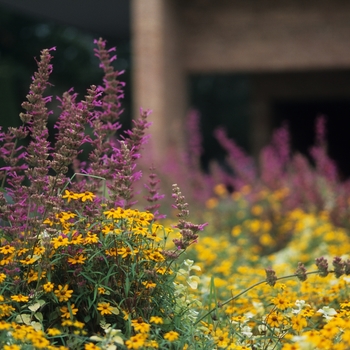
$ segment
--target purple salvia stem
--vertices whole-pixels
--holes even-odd
[[[159,209],[160,205],[159,200],[163,199],[164,198],[164,194],[160,194],[159,191],[159,185],[160,181],[157,176],[155,172],[155,168],[152,166],[150,169],[151,172],[149,176],[148,184],[144,184],[145,188],[147,189],[149,194],[145,198],[149,204],[149,205],[144,208],[154,214],[154,220],[158,220],[166,217],[163,215],[159,214]]]
[[[327,153],[326,129],[325,122],[325,116],[321,116],[316,119],[316,123],[315,127],[316,135],[315,146],[311,147],[310,153],[314,160],[316,165],[317,172],[328,180],[333,184],[337,183],[338,178],[338,174],[337,167],[334,161],[330,159]]]
[[[192,109],[187,113],[187,122],[186,124],[188,144],[188,156],[189,160],[188,161],[190,165],[195,165],[198,169],[200,166],[200,158],[203,153],[203,148],[202,144],[203,140],[202,135],[200,129],[200,115],[198,110]]]
[[[34,74],[27,99],[22,105],[26,112],[20,113],[20,117],[25,126],[16,129],[14,128],[9,129],[15,137],[22,138],[30,132],[31,140],[25,150],[25,156],[21,155],[25,163],[30,166],[24,171],[30,183],[29,187],[23,187],[22,183],[25,177],[16,171],[14,167],[14,163],[12,163],[12,171],[8,173],[8,186],[7,190],[15,204],[9,204],[5,214],[8,216],[10,224],[14,224],[11,230],[19,234],[18,227],[26,227],[26,231],[31,230],[31,225],[36,225],[37,221],[35,217],[29,218],[29,213],[38,215],[43,212],[43,206],[48,207],[47,198],[42,197],[41,194],[48,190],[49,180],[48,173],[50,165],[49,156],[50,145],[47,140],[48,136],[47,122],[50,112],[46,109],[46,104],[52,98],[43,96],[45,89],[49,84],[48,80],[52,70],[50,51],[56,48],[41,50],[40,61],[37,61],[38,69]],[[23,206],[18,204],[23,202]]]
[[[98,46],[94,50],[96,55],[100,61],[100,66],[104,71],[104,87],[101,88],[104,93],[102,100],[102,106],[103,112],[100,118],[104,122],[109,122],[113,124],[118,120],[121,112],[120,109],[121,104],[119,99],[123,98],[123,92],[122,87],[125,85],[116,78],[123,72],[114,71],[112,64],[110,63],[116,59],[116,56],[110,57],[110,52],[115,51],[115,47],[109,50],[106,50],[106,42],[100,38],[99,40],[95,40],[94,43]]]
[[[115,134],[121,126],[118,120],[121,112],[120,107],[120,100],[123,96],[122,88],[123,84],[117,78],[122,72],[115,71],[111,63],[115,59],[114,55],[111,59],[109,53],[115,49],[106,50],[106,42],[101,39],[93,41],[98,46],[94,50],[96,55],[100,60],[100,66],[104,71],[103,87],[99,86],[97,90],[101,97],[100,101],[94,100],[95,107],[102,108],[102,111],[97,109],[95,112],[90,114],[89,123],[94,131],[93,137],[88,140],[93,149],[89,155],[89,165],[87,169],[82,169],[81,172],[85,172],[89,174],[102,177],[108,180],[112,180],[114,174],[117,169],[117,165],[112,164],[108,160],[112,155],[111,150],[118,148],[115,138]],[[89,188],[91,191],[97,189],[100,181],[92,180],[94,186]]]
[[[116,149],[114,154],[109,160],[108,158],[107,166],[113,164],[117,166],[117,168],[113,176],[112,182],[107,185],[107,186],[110,191],[110,197],[108,201],[109,207],[121,206],[125,208],[129,208],[134,203],[130,202],[133,196],[133,192],[132,185],[134,181],[134,177],[137,176],[134,170],[136,166],[134,160],[132,156],[133,150],[130,150],[127,145],[124,141],[120,141],[120,148]]]
[[[140,112],[140,118],[132,121],[134,125],[132,129],[124,132],[129,138],[122,137],[125,141],[129,148],[129,149],[133,149],[134,154],[140,151],[142,147],[149,139],[149,135],[145,136],[145,132],[147,128],[149,128],[151,124],[148,120],[148,116],[151,114],[152,110],[143,110],[141,107]]]
[[[175,201],[173,207],[179,211],[177,215],[179,219],[178,223],[175,227],[180,230],[181,238],[177,238],[173,239],[173,241],[178,250],[184,250],[188,248],[192,244],[197,242],[198,232],[203,230],[207,225],[207,223],[196,225],[186,220],[189,215],[188,205],[177,184],[173,184],[172,195]]]
[[[246,155],[240,147],[236,145],[234,141],[228,138],[226,133],[223,128],[219,128],[214,131],[214,135],[222,147],[227,151],[228,155],[228,159],[230,164],[233,168],[235,172],[235,175],[245,183],[251,184],[255,181],[257,176],[254,164],[252,159]]]

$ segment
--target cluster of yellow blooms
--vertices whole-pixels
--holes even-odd
[[[277,281],[274,287],[262,282],[266,277],[264,268],[273,266],[277,276],[294,275],[298,261],[311,270],[316,257],[324,256],[330,262],[336,256],[349,258],[350,236],[346,229],[332,225],[326,213],[306,213],[299,209],[268,219],[263,203],[251,205],[244,199],[250,189],[245,189],[231,196],[237,209],[228,223],[215,214],[216,207],[212,206],[206,215],[217,217],[211,233],[210,227],[189,253],[182,269],[172,270],[166,256],[166,239],[172,234],[170,229],[154,222],[151,213],[121,208],[101,209],[102,217],[88,219],[77,212],[62,212],[45,221],[47,232],[42,232],[33,246],[24,240],[12,242],[3,239],[0,248],[0,282],[3,291],[0,297],[0,334],[7,334],[3,348],[9,350],[21,349],[23,343],[30,344],[33,349],[67,349],[66,344],[58,345],[68,334],[83,340],[84,350],[114,349],[155,349],[165,347],[180,349],[216,349],[249,350],[253,348],[289,350],[317,350],[326,349],[345,350],[350,348],[350,276],[344,275],[337,278],[331,273],[324,277],[310,275],[304,283],[294,277]],[[163,281],[177,281],[175,285],[177,302],[172,311],[157,306],[162,296]],[[186,334],[172,322],[180,300],[191,314],[191,327]],[[261,193],[261,199],[269,198],[273,213],[277,215],[280,199],[288,193],[282,190],[273,194]],[[66,190],[64,197],[69,201],[80,201],[85,204],[95,198],[89,191],[79,195]],[[221,186],[215,189],[222,198],[229,196]],[[127,327],[121,331],[110,326],[113,322]],[[91,331],[98,323],[101,330],[98,335]],[[186,282],[191,288],[191,293],[184,292]],[[214,310],[207,318],[201,316],[210,310]],[[147,312],[140,316],[140,307]]]
[[[246,187],[230,195],[221,185],[216,190],[218,199],[207,202],[209,210],[206,215],[214,217],[215,223],[211,233],[209,225],[206,233],[194,247],[194,252],[191,256],[201,268],[200,285],[196,297],[203,301],[207,300],[207,310],[216,308],[214,321],[201,322],[204,331],[214,339],[216,348],[221,349],[249,349],[253,348],[266,349],[301,350],[331,349],[344,350],[350,348],[350,276],[344,275],[337,279],[332,273],[325,277],[311,274],[306,281],[302,282],[293,277],[277,283],[273,288],[266,283],[250,290],[251,285],[258,284],[266,277],[264,268],[273,266],[278,276],[294,275],[298,262],[302,263],[310,270],[315,270],[314,259],[323,255],[331,265],[332,259],[337,256],[348,260],[350,248],[350,235],[345,228],[335,226],[330,222],[327,212],[315,213],[306,213],[298,208],[284,214],[279,209],[281,199],[288,195],[288,191],[281,190],[273,193],[263,192],[259,194],[262,200],[250,205],[246,197],[250,190]],[[270,253],[264,247],[277,247],[283,239],[287,239],[278,250],[272,249]],[[215,300],[208,297],[208,291],[215,288]],[[235,211],[221,207],[231,203]],[[267,211],[275,215],[267,218]],[[241,295],[238,299],[231,297]],[[232,302],[224,303],[232,298]],[[248,288],[247,293],[241,293]]]
[[[4,349],[19,349],[22,343],[30,342],[35,349],[68,349],[62,345],[56,347],[50,343],[49,338],[55,342],[66,337],[68,331],[73,336],[85,338],[92,335],[87,329],[99,327],[97,322],[102,322],[101,326],[110,337],[109,341],[115,344],[124,345],[127,349],[158,348],[158,342],[150,336],[151,324],[158,325],[164,324],[162,315],[170,310],[157,310],[155,306],[159,297],[158,282],[171,276],[173,272],[164,254],[166,239],[172,230],[154,222],[152,213],[129,209],[118,208],[104,209],[102,205],[101,217],[87,218],[76,212],[61,212],[43,222],[48,228],[38,236],[35,242],[18,239],[12,242],[2,238],[0,249],[0,282],[3,292],[0,296],[0,331],[10,332],[11,338],[5,342]],[[102,327],[106,320],[121,324],[130,324],[134,332],[125,342],[119,334],[115,335],[109,328]],[[63,196],[68,202],[81,201],[85,205],[94,200],[94,194],[87,192],[79,194],[66,190]],[[179,333],[174,330],[162,332],[162,340],[172,342],[179,338]],[[145,307],[151,311],[148,322],[141,318],[131,319],[138,314],[137,308]],[[85,341],[84,350],[103,349],[90,341]],[[14,318],[17,323],[5,321]],[[102,343],[106,339],[97,337]]]

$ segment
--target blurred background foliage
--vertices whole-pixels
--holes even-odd
[[[0,118],[0,124],[4,127],[20,125],[19,114],[21,110],[21,104],[25,99],[33,73],[37,69],[35,57],[39,57],[41,49],[57,46],[57,50],[53,54],[54,58],[52,62],[54,67],[50,82],[54,85],[49,89],[48,94],[54,97],[50,107],[54,110],[50,127],[60,111],[56,109],[56,96],[61,96],[63,92],[73,87],[75,92],[79,93],[80,98],[84,96],[86,89],[93,84],[97,85],[102,83],[102,71],[99,67],[98,59],[94,55],[93,49],[94,47],[93,40],[101,37],[100,33],[82,31],[74,27],[61,25],[50,21],[41,21],[12,12],[5,8],[0,8],[0,103],[1,107]],[[103,37],[108,41],[108,47],[117,46],[118,60],[114,61],[114,65],[117,70],[126,70],[121,79],[126,82],[125,95],[123,106],[125,110],[121,117],[124,127],[130,127],[131,111],[130,72],[130,40],[116,40],[112,37]]]

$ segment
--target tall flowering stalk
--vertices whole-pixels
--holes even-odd
[[[0,332],[0,345],[18,349],[22,343],[34,348],[58,349],[50,344],[51,338],[62,349],[83,349],[118,348],[125,343],[127,348],[134,348],[135,340],[150,348],[170,348],[182,333],[186,335],[197,312],[190,310],[186,299],[187,287],[174,282],[179,271],[176,258],[197,240],[198,233],[205,225],[195,225],[186,220],[187,212],[183,197],[178,189],[174,190],[174,197],[181,216],[178,226],[182,239],[174,241],[177,247],[170,252],[166,240],[173,230],[155,221],[163,216],[159,212],[159,201],[163,196],[159,194],[158,183],[154,168],[146,186],[148,192],[146,212],[130,208],[136,203],[134,185],[143,175],[136,167],[141,151],[148,138],[146,133],[150,111],[141,109],[140,118],[134,121],[132,129],[119,135],[120,100],[123,95],[122,84],[118,79],[119,73],[113,69],[112,63],[116,56],[110,57],[104,40],[99,39],[95,50],[104,72],[103,86],[91,85],[81,102],[72,88],[59,99],[61,112],[54,126],[56,130],[54,143],[49,142],[48,118],[51,112],[45,106],[52,98],[43,96],[52,70],[50,50],[43,50],[26,101],[22,105],[26,112],[20,114],[24,125],[0,133],[0,156],[6,165],[0,169],[2,185],[0,195],[0,242],[0,282],[2,290],[0,297],[0,318],[3,326]],[[90,151],[87,161],[82,161],[79,157],[84,145]],[[25,324],[26,336],[17,337],[15,333]],[[28,146],[19,146],[17,140],[28,137]],[[152,324],[162,324],[167,322],[167,333]],[[42,335],[34,339],[30,334],[34,329]],[[187,276],[193,287],[196,276]],[[188,271],[196,268],[188,265]]]
[[[177,184],[173,184],[173,194],[172,196],[175,201],[174,208],[178,210],[177,216],[179,219],[176,228],[180,230],[181,238],[175,238],[173,241],[178,250],[179,254],[188,248],[192,244],[197,242],[198,232],[203,230],[207,223],[202,224],[198,225],[192,223],[186,220],[189,215],[188,203],[186,202],[185,198],[182,194]],[[177,257],[177,253],[173,256]]]
[[[86,96],[81,101],[77,101],[77,95],[72,89],[66,92],[59,99],[61,112],[54,127],[57,131],[54,145],[48,141],[49,132],[47,125],[49,116],[52,112],[47,109],[46,104],[51,101],[51,96],[43,96],[49,84],[49,77],[52,72],[51,53],[55,48],[43,50],[37,63],[38,69],[34,76],[27,99],[22,105],[26,112],[20,114],[23,125],[18,128],[10,128],[5,132],[0,132],[0,156],[6,165],[0,169],[0,179],[5,192],[0,195],[1,219],[9,224],[6,231],[12,234],[26,233],[27,239],[30,232],[35,236],[44,229],[43,223],[47,217],[53,219],[58,212],[68,209],[62,198],[63,191],[71,181],[68,175],[70,170],[83,174],[85,176],[75,176],[76,181],[71,184],[71,189],[77,192],[101,192],[106,183],[109,191],[107,203],[111,207],[117,205],[129,207],[135,203],[133,199],[133,183],[141,178],[141,173],[136,170],[136,163],[140,155],[140,150],[147,140],[145,133],[150,124],[147,120],[150,111],[141,111],[140,119],[134,122],[134,127],[123,135],[116,135],[120,127],[119,116],[122,111],[120,101],[123,96],[123,83],[118,80],[118,76],[122,73],[114,70],[112,63],[117,57],[109,54],[116,49],[107,50],[105,41],[101,39],[94,42],[97,46],[95,53],[100,60],[100,66],[104,71],[103,86],[92,85],[87,91]],[[100,210],[99,203],[105,199],[100,197],[85,207],[86,213],[95,214]],[[79,155],[84,144],[89,144],[91,150],[87,162],[81,162]],[[18,140],[29,137],[28,146],[18,146]]]
[[[164,215],[160,215],[159,212],[160,205],[159,201],[164,198],[164,194],[160,194],[159,191],[159,185],[160,181],[157,176],[154,166],[153,165],[150,169],[151,174],[150,172],[148,183],[144,184],[145,188],[148,190],[148,194],[145,198],[149,204],[144,208],[149,211],[153,214],[155,219],[160,219],[165,217]]]
[[[30,139],[29,144],[18,158],[23,158],[24,164],[18,168],[17,161],[12,161],[8,158],[7,175],[7,182],[6,191],[14,203],[6,205],[2,213],[2,219],[9,222],[11,232],[18,233],[24,230],[28,232],[30,227],[41,226],[41,220],[37,217],[43,214],[46,208],[53,206],[53,202],[46,196],[50,189],[50,178],[48,175],[51,163],[49,159],[50,149],[50,145],[48,141],[48,134],[47,123],[48,117],[51,112],[47,110],[46,105],[51,100],[50,96],[44,98],[44,93],[47,87],[51,83],[47,82],[52,71],[51,56],[50,52],[56,48],[42,50],[40,58],[38,62],[38,71],[34,73],[27,100],[21,104],[27,112],[19,114],[24,125],[17,129],[11,128],[7,131],[7,137],[5,137],[5,143],[2,148],[2,153],[7,155],[9,141],[14,146],[9,158],[16,158],[16,154],[19,150],[16,146],[16,142],[13,138],[20,139],[30,134]],[[23,182],[26,178],[29,182],[29,186],[24,186]]]
[[[257,178],[257,172],[253,161],[251,157],[247,156],[244,152],[233,140],[229,139],[224,128],[218,128],[213,132],[216,138],[220,144],[227,152],[228,156],[227,155],[229,165],[231,166],[235,174],[233,178],[230,179],[232,184],[234,188],[240,187],[245,184],[252,184]]]

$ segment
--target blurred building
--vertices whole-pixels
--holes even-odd
[[[298,131],[309,128],[316,113],[329,113],[329,124],[336,132],[350,129],[350,47],[348,43],[350,36],[350,2],[346,0],[183,0],[106,0],[97,4],[96,1],[73,2],[69,0],[57,1],[33,0],[29,2],[22,0],[0,0],[14,8],[83,27],[97,29],[118,37],[117,32],[125,36],[130,35],[132,43],[132,60],[134,115],[137,116],[139,107],[152,109],[152,130],[153,150],[159,159],[166,156],[168,147],[182,148],[184,144],[184,121],[188,107],[191,103],[189,96],[189,78],[196,75],[215,74],[243,74],[249,85],[249,114],[241,118],[249,118],[249,149],[255,153],[268,141],[272,131],[285,117],[298,137]],[[350,147],[350,142],[339,144],[338,148]],[[335,135],[334,142],[340,142]],[[227,118],[240,118],[232,115]],[[312,115],[311,120],[306,114]]]
[[[160,146],[169,143],[182,142],[181,126],[189,102],[187,92],[186,79],[192,74],[223,73],[245,73],[248,77],[251,89],[250,134],[251,150],[256,151],[268,141],[273,127],[292,109],[299,124],[294,129],[309,127],[310,121],[300,117],[303,109],[313,114],[312,105],[316,111],[320,102],[319,113],[331,112],[333,105],[343,105],[344,114],[350,112],[350,47],[348,43],[350,36],[350,2],[346,0],[266,0],[262,1],[250,0],[171,0],[132,0],[132,32],[134,52],[134,79],[135,105],[149,107],[154,110],[154,117],[157,121],[155,128],[160,152],[167,148]],[[338,117],[339,127],[349,127],[350,113]]]

